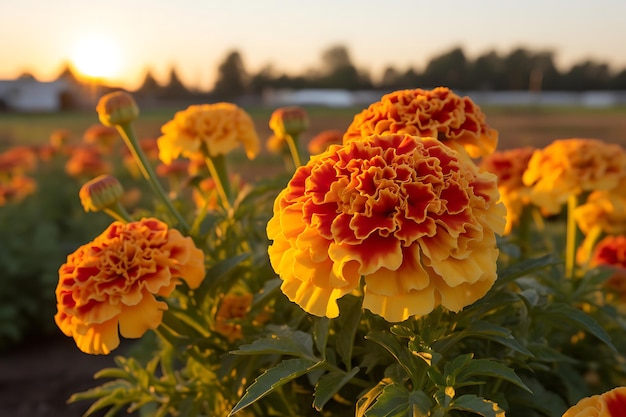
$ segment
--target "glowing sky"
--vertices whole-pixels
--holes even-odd
[[[105,38],[114,50],[108,52],[111,62],[116,61],[118,75],[112,81],[132,89],[139,85],[147,68],[151,68],[157,80],[164,82],[170,68],[175,65],[184,83],[206,89],[213,87],[217,66],[233,48],[241,52],[247,71],[254,72],[270,62],[279,70],[296,73],[320,66],[322,51],[339,43],[347,47],[355,64],[361,68],[369,68],[372,76],[378,77],[386,66],[392,65],[401,70],[411,67],[422,69],[429,59],[456,46],[461,46],[470,59],[491,49],[506,54],[519,45],[534,51],[549,50],[556,52],[556,64],[563,68],[586,59],[608,63],[614,70],[626,68],[626,0],[530,0],[520,1],[498,0],[390,0],[386,1],[350,0],[221,0],[103,0],[95,2],[80,0],[0,0],[0,79],[13,78],[26,71],[45,81],[56,77],[65,63],[74,57],[81,39]]]

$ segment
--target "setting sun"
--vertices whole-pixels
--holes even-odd
[[[72,54],[71,59],[77,70],[83,75],[90,78],[112,78],[118,75],[121,61],[119,50],[111,39],[100,35],[92,35],[81,38],[74,48]]]

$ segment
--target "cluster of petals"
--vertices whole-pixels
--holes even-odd
[[[618,387],[601,394],[583,398],[576,404],[567,410],[562,417],[622,417],[626,416],[626,387]]]
[[[4,206],[11,203],[19,203],[37,190],[37,182],[31,177],[23,175],[16,175],[6,179],[0,178],[0,207]]]
[[[243,338],[242,327],[238,321],[244,318],[248,313],[252,304],[253,299],[253,295],[249,293],[240,294],[232,293],[224,296],[220,304],[216,315],[215,330],[227,339],[230,343]]]
[[[358,140],[362,137],[374,134],[392,134],[401,133],[424,137],[434,137],[460,152],[466,151],[472,158],[487,156],[496,150],[498,139],[498,132],[486,124],[485,115],[475,103],[468,97],[459,96],[446,87],[439,87],[432,90],[417,89],[396,91],[383,96],[380,101],[372,104],[356,116],[344,135],[344,142]]]
[[[332,145],[326,152],[312,157],[307,164],[297,170],[287,186],[275,200],[273,215],[267,226],[268,238],[274,242],[269,248],[270,263],[283,281],[280,290],[309,313],[319,316],[335,317],[339,314],[337,299],[359,288],[363,276],[363,306],[391,322],[402,321],[413,315],[426,315],[439,305],[455,312],[483,297],[496,280],[496,260],[498,255],[495,234],[501,234],[505,224],[505,208],[499,201],[496,175],[479,170],[472,161],[433,138],[421,138],[405,134],[392,135],[376,135],[339,145]]]
[[[126,224],[115,221],[100,235],[91,242],[78,248],[59,269],[59,281],[56,289],[57,311],[55,321],[64,334],[74,338],[79,349],[90,354],[107,354],[119,345],[119,333],[126,338],[139,338],[149,329],[154,329],[161,323],[163,312],[167,307],[166,303],[155,298],[169,296],[182,277],[190,288],[197,288],[204,278],[205,273],[203,252],[196,248],[192,240],[159,220],[151,217]]]
[[[572,138],[568,139],[556,140],[544,148],[536,150],[528,163],[528,167],[523,176],[523,183],[532,188],[530,196],[532,203],[542,208],[546,214],[556,214],[560,212],[563,204],[567,201],[570,195],[580,195],[586,192],[614,190],[626,174],[626,153],[621,146],[594,139]]]
[[[86,129],[83,135],[83,141],[87,144],[98,147],[102,152],[107,154],[111,152],[116,144],[121,140],[116,128],[99,124],[93,124]]]
[[[33,148],[25,146],[14,146],[0,153],[0,176],[11,175],[20,175],[33,172],[36,168],[38,158],[37,153]]]
[[[193,105],[175,114],[174,118],[161,127],[162,136],[157,139],[160,160],[166,164],[170,164],[174,160],[180,156],[192,159],[202,158],[205,156],[214,157],[227,154],[238,147],[243,146],[248,158],[253,159],[258,153],[260,149],[260,142],[252,119],[244,110],[232,103],[216,103],[212,104]]]
[[[626,175],[617,187],[608,191],[593,191],[587,198],[585,202],[574,209],[574,216],[578,226],[584,234],[589,234],[595,226],[607,235],[626,235]]]
[[[482,159],[480,166],[483,170],[493,173],[498,177],[498,188],[500,192],[502,200],[507,210],[507,222],[504,234],[509,234],[514,226],[519,223],[524,207],[530,204],[530,188],[523,183],[522,177],[534,150],[531,146],[523,148],[516,148],[508,150],[498,151]]]

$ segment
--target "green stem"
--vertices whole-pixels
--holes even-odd
[[[295,167],[296,169],[302,166],[300,155],[299,153],[297,137],[294,138],[292,135],[286,134],[285,139],[287,143],[294,162]]]
[[[132,222],[132,218],[118,200],[115,205],[103,209],[103,211],[115,219],[123,223],[127,223]]]
[[[215,157],[205,156],[205,162],[212,178],[215,183],[216,189],[226,209],[229,211],[232,207],[230,199],[231,195],[230,186],[224,158],[223,154]]]
[[[566,240],[566,278],[571,279],[575,278],[576,254],[578,235],[578,231],[574,215],[574,210],[576,209],[578,202],[578,198],[575,194],[571,194],[568,198],[567,205],[567,217]]]
[[[116,128],[124,140],[131,153],[138,164],[143,176],[151,186],[156,194],[162,201],[175,218],[185,233],[188,233],[189,227],[187,223],[176,209],[159,181],[153,169],[144,153],[140,147],[130,123],[117,125]]]

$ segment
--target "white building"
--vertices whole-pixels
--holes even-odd
[[[54,112],[62,109],[63,100],[63,96],[69,93],[70,86],[68,82],[62,79],[50,82],[40,82],[33,78],[20,78],[15,80],[0,80],[0,109],[23,112]]]

